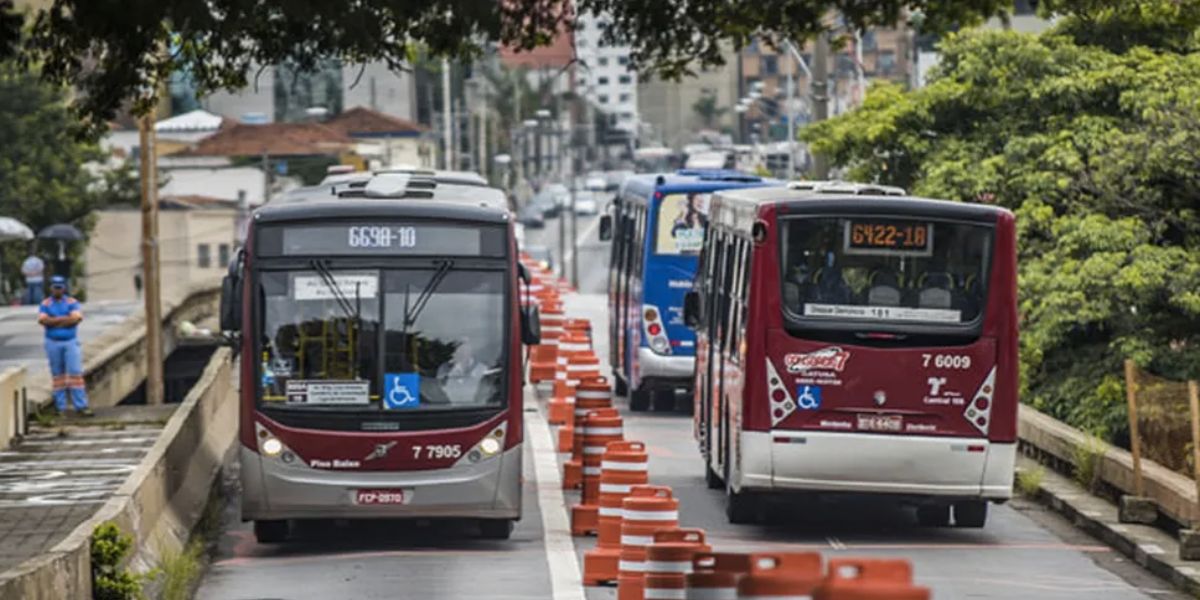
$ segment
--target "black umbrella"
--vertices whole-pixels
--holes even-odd
[[[84,239],[82,232],[74,226],[66,223],[59,223],[47,227],[41,230],[38,234],[38,239],[43,239],[54,240],[58,242],[58,260],[61,264],[66,261],[66,253],[65,251],[66,243],[72,241],[79,241]],[[69,268],[64,266],[63,269]]]
[[[72,225],[64,223],[50,225],[39,232],[37,237],[41,239],[49,239],[63,241],[79,241],[84,239],[84,236],[80,230]]]

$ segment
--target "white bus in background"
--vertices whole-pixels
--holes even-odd
[[[732,169],[735,167],[733,154],[725,151],[708,151],[688,155],[684,168],[689,169],[717,170],[722,169]]]

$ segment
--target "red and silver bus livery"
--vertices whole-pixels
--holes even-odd
[[[519,272],[511,218],[506,208],[439,200],[439,194],[472,196],[498,190],[432,190],[442,185],[426,180],[417,193],[394,192],[392,198],[334,198],[265,206],[253,214],[244,251],[230,270],[223,292],[222,329],[241,331],[241,381],[240,446],[243,520],[253,520],[259,541],[278,541],[287,535],[289,519],[410,517],[479,519],[485,536],[506,538],[521,513],[522,431],[521,337],[537,336],[519,305]]]
[[[892,196],[798,190],[725,190],[714,196],[699,273],[685,306],[686,319],[698,330],[695,428],[708,465],[708,483],[727,490],[731,520],[747,520],[764,492],[788,490],[828,493],[892,494],[915,502],[921,522],[935,526],[953,519],[958,526],[983,526],[988,502],[1011,498],[1015,457],[1018,378],[1014,215],[997,207]]]

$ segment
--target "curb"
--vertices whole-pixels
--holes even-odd
[[[1022,458],[1017,462],[1020,470],[1039,468],[1045,472],[1035,500],[1070,520],[1073,525],[1127,556],[1135,563],[1184,592],[1200,599],[1200,563],[1179,560],[1179,544],[1176,538],[1154,526],[1120,523],[1117,506],[1107,500],[1093,495],[1070,479],[1031,459]]]

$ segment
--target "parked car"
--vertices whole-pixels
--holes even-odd
[[[552,271],[554,270],[554,260],[552,251],[546,246],[535,245],[528,246],[523,249],[530,257],[539,262],[542,268]]]
[[[574,202],[574,210],[577,215],[595,215],[598,211],[598,203],[595,194],[588,192],[577,192]]]
[[[545,217],[552,217],[557,216],[562,206],[558,204],[554,196],[548,190],[544,190],[533,197],[529,205],[535,208]]]
[[[570,200],[570,191],[568,187],[560,183],[551,183],[546,186],[545,191],[550,194],[557,207],[561,210],[569,204]]]
[[[517,221],[529,228],[538,229],[545,227],[545,219],[542,208],[532,203],[523,207],[517,212]]]

